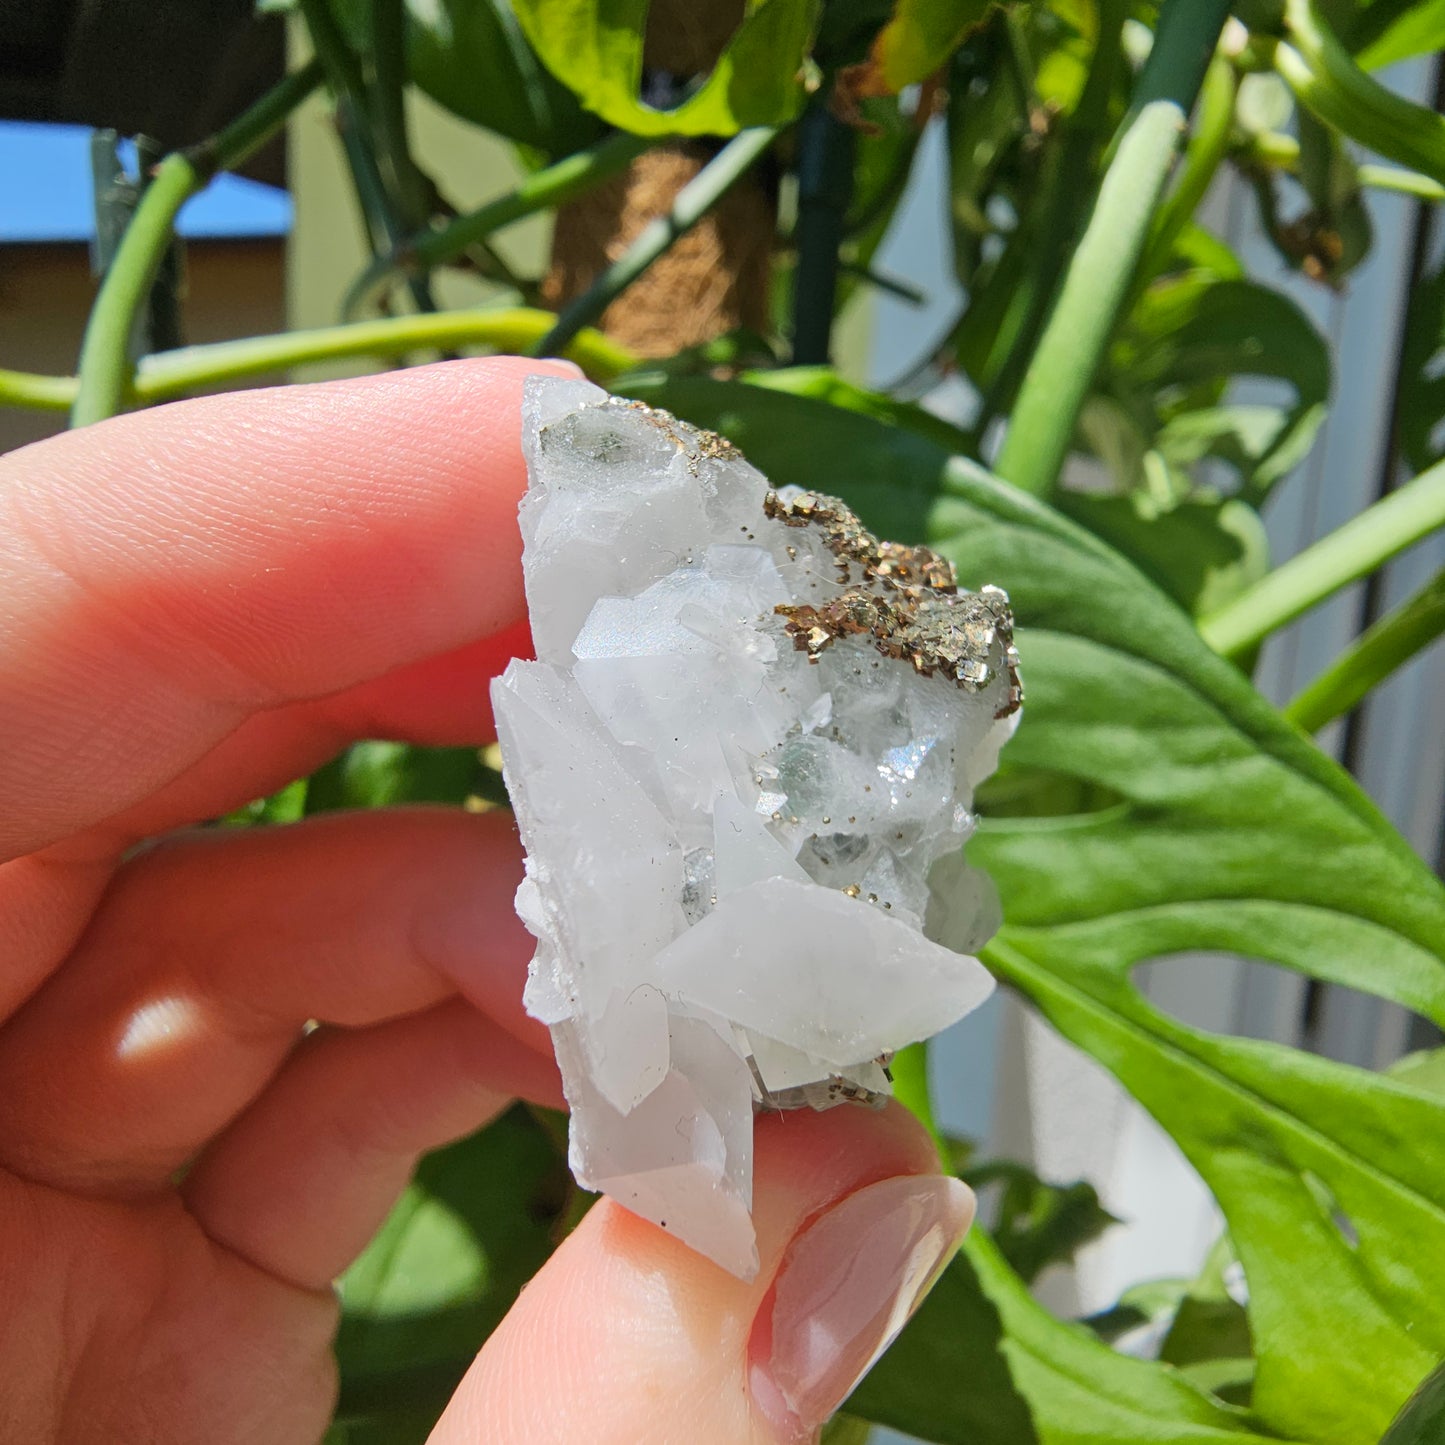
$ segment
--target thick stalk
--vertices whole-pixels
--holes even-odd
[[[798,216],[795,230],[796,258],[793,289],[792,358],[793,365],[827,365],[829,358],[839,264],[839,248],[844,238],[847,214],[853,191],[854,132],[832,115],[827,103],[814,99],[798,126]]]
[[[131,371],[127,348],[138,311],[145,302],[173,234],[176,217],[186,201],[203,189],[217,171],[240,163],[285,123],[292,112],[321,82],[322,71],[313,62],[290,75],[217,136],[185,151],[173,153],[161,164],[142,197],[102,283],[84,333],[78,369],[79,383],[70,425],[84,425],[116,414],[123,407]]]
[[[1238,84],[1235,68],[1222,56],[1217,53],[1208,67],[1200,92],[1198,108],[1174,185],[1156,215],[1137,284],[1143,285],[1164,270],[1175,242],[1196,211],[1228,151],[1231,137]]]
[[[1390,494],[1340,528],[1293,557],[1199,624],[1202,636],[1218,653],[1236,659],[1248,653],[1279,629],[1346,586],[1372,572],[1405,549],[1445,524],[1445,462],[1441,462]]]
[[[345,301],[344,313],[352,316],[396,276],[418,269],[425,271],[448,262],[501,229],[545,209],[555,208],[589,191],[620,172],[654,143],[650,139],[619,133],[525,178],[515,189],[446,224],[410,237],[391,253],[373,260],[352,287]]]
[[[1023,490],[1042,495],[1052,490],[1062,469],[1077,420],[1136,273],[1184,128],[1228,11],[1228,0],[1166,0],[1150,56],[1136,86],[1133,107],[1123,126],[1088,224],[1070,263],[1060,293],[1025,376],[995,469]]]
[[[1286,21],[1291,44],[1279,43],[1274,52],[1275,69],[1291,88],[1300,104],[1310,110],[1319,120],[1382,155],[1445,184],[1445,116],[1408,101],[1385,88],[1360,68],[1328,27],[1311,0],[1286,0]]]
[[[1441,571],[1425,586],[1355,640],[1338,659],[1285,707],[1284,714],[1307,732],[1314,733],[1334,719],[1348,712],[1378,685],[1445,632],[1445,570]]]
[[[679,238],[699,222],[769,149],[778,131],[773,127],[756,127],[740,131],[677,195],[668,213],[647,224],[624,254],[604,271],[589,288],[564,308],[554,327],[535,350],[538,355],[559,354],[582,328],[595,322],[619,294],[636,279]]]

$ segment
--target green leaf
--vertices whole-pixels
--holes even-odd
[[[904,540],[927,539],[953,556],[964,584],[998,581],[1015,599],[1028,703],[1009,752],[1015,766],[1066,773],[1120,795],[1119,806],[1073,818],[988,820],[969,850],[999,884],[1007,922],[985,958],[1066,1036],[1107,1065],[1174,1137],[1219,1201],[1250,1286],[1249,1319],[1259,1361],[1252,1406],[1266,1428],[1299,1439],[1349,1445],[1376,1437],[1445,1347],[1445,1101],[1413,1086],[1270,1043],[1207,1035],[1154,1010],[1129,978],[1136,964],[1186,951],[1240,953],[1320,979],[1366,989],[1439,1022],[1445,1018],[1445,890],[1351,780],[1263,701],[1236,669],[1205,647],[1188,618],[1113,550],[1055,513],[917,435],[804,398],[690,377],[647,396],[732,437],[775,482],[821,487],[849,498],[869,525]],[[1018,1386],[1039,1414],[1069,1407],[1034,1390],[1051,1366],[1036,1357],[1025,1374],[1011,1355]]]
[[[431,748],[390,741],[370,740],[357,743],[312,775],[306,801],[306,812],[315,813],[347,808],[376,808],[406,802],[463,802],[479,783],[482,769],[476,748]]]
[[[927,1440],[968,1445],[1028,1445],[1039,1440],[1028,1403],[1016,1388],[1003,1345],[1003,1327],[999,1314],[966,1257],[960,1256],[951,1264],[893,1346],[873,1368],[847,1403],[849,1412]]]
[[[1266,1438],[1250,1430],[1248,1418],[1208,1396],[1169,1367],[1119,1354],[1083,1327],[1059,1321],[1033,1299],[985,1233],[976,1227],[921,1309],[847,1403],[849,1411],[942,1445],[1122,1445],[1128,1442],[1167,1442],[1171,1445],[1246,1445]]]
[[[1331,367],[1325,342],[1297,305],[1282,294],[1257,283],[1193,271],[1158,282],[1145,291],[1111,349],[1100,390],[1117,396],[1141,421],[1147,440],[1172,464],[1185,469],[1208,455],[1232,464],[1248,494],[1258,500],[1304,456],[1323,418],[1330,390]],[[1227,382],[1242,377],[1273,378],[1288,383],[1295,395],[1286,408],[1221,404]]]
[[[543,1127],[520,1105],[481,1132],[428,1156],[375,1239],[339,1282],[343,1314],[336,1347],[341,1373],[339,1419],[355,1430],[347,1445],[375,1440],[394,1445],[423,1439],[483,1341],[552,1250],[552,1231],[567,1198],[565,1166]]]
[[[409,69],[414,81],[438,103],[467,120],[554,157],[569,154],[597,139],[602,129],[583,110],[572,93],[549,73],[529,44],[507,0],[408,0]]]
[[[1373,70],[1419,55],[1431,54],[1445,48],[1445,0],[1375,0],[1362,6],[1347,34],[1348,47],[1363,68]]]
[[[1033,1282],[1048,1266],[1070,1262],[1077,1251],[1118,1221],[1101,1206],[1095,1189],[1084,1180],[1061,1186],[1045,1182],[1025,1166],[1011,1161],[994,1160],[974,1165],[964,1170],[961,1177],[980,1195],[997,1183],[1002,1186],[992,1231],[999,1252],[1025,1282]]]
[[[1246,1309],[1230,1293],[1226,1285],[1226,1272],[1237,1260],[1227,1235],[1216,1244],[1200,1273],[1181,1298],[1160,1349],[1160,1359],[1178,1367],[1197,1384],[1235,1404],[1248,1404],[1255,1370],[1252,1340]]]
[[[304,816],[308,792],[308,780],[303,778],[295,780],[267,797],[255,800],[226,815],[220,822],[228,826],[243,826],[263,824],[279,824],[297,821]]]
[[[553,74],[575,94],[583,106],[617,128],[640,135],[731,135],[746,127],[783,124],[797,116],[804,98],[802,74],[815,22],[816,0],[751,0],[744,19],[707,78],[676,107],[664,111],[643,103],[639,95],[643,71],[643,42],[648,0],[514,0],[513,11],[534,48]]]
[[[1412,1397],[1381,1439],[1380,1445],[1441,1445],[1445,1440],[1445,1360],[1440,1365]]]
[[[912,84],[922,82],[941,68],[971,30],[980,24],[994,6],[996,0],[898,0],[893,13],[874,43],[871,59],[879,81],[888,92],[895,93]]]
[[[1156,510],[1149,498],[1137,493],[1124,496],[1063,492],[1056,499],[1060,510],[1129,557],[1152,581],[1194,616],[1207,615],[1263,576],[1268,567],[1268,546],[1263,523],[1255,510],[1237,499],[1195,495],[1166,511]]]
[[[545,69],[525,38],[507,0],[406,0],[408,71],[412,80],[434,100],[463,119],[554,157],[580,149],[598,137],[601,126],[583,111],[574,96]],[[331,0],[332,9],[351,44],[365,53],[371,49],[369,0]]]
[[[1425,1092],[1445,1097],[1445,1047],[1429,1050],[1416,1051],[1397,1061],[1388,1071],[1391,1076]]]

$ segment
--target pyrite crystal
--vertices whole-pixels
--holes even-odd
[[[523,415],[530,484],[520,512],[528,603],[538,661],[512,663],[492,688],[506,776],[528,858],[517,910],[538,941],[525,995],[527,1009],[550,1026],[572,1113],[569,1157],[580,1184],[603,1191],[744,1278],[758,1268],[750,1210],[753,1111],[882,1100],[892,1053],[951,1024],[989,995],[992,979],[970,954],[998,925],[989,880],[963,863],[975,786],[993,770],[1022,703],[1007,596],[997,588],[960,591],[950,563],[928,549],[877,541],[839,500],[790,488],[775,492],[727,441],[581,382],[539,378],[530,382]]]

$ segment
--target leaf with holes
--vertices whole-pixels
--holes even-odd
[[[643,136],[688,135],[730,135],[745,127],[777,124],[793,119],[804,99],[803,72],[816,14],[815,0],[754,0],[708,76],[678,104],[669,109],[656,108],[642,100],[644,36],[649,0],[516,0],[512,8],[530,42],[551,72],[578,97],[584,107],[619,129]]]
[[[1016,766],[1066,773],[1122,800],[1096,814],[993,821],[969,847],[1001,888],[1007,923],[985,954],[998,974],[1030,997],[1059,1031],[1107,1065],[1177,1141],[1219,1200],[1248,1282],[1249,1320],[1258,1364],[1251,1409],[1267,1429],[1296,1439],[1350,1445],[1377,1437],[1445,1348],[1445,1100],[1415,1086],[1268,1043],[1203,1034],[1158,1013],[1130,981],[1134,966],[1189,949],[1235,952],[1374,993],[1445,1023],[1445,891],[1354,784],[1201,642],[1188,617],[1106,544],[921,436],[808,399],[692,377],[646,395],[732,437],[775,482],[815,486],[846,496],[876,531],[946,550],[966,583],[998,582],[1012,593],[1029,702],[1010,751]],[[1043,1387],[1048,1361],[1009,1356],[1038,1423],[1072,1407]],[[1055,1439],[1159,1439],[1156,1434],[1055,1435]]]

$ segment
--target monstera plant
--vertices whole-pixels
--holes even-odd
[[[841,494],[879,535],[926,543],[953,559],[964,582],[998,581],[1014,599],[1029,702],[970,854],[999,885],[1005,923],[981,956],[1056,1031],[1101,1062],[1171,1135],[1217,1200],[1227,1229],[1198,1280],[1133,1296],[1088,1322],[1058,1319],[1030,1295],[1030,1280],[1109,1223],[1087,1186],[1055,1186],[947,1140],[967,1178],[1005,1186],[996,1227],[975,1229],[933,1295],[849,1402],[838,1438],[865,1438],[870,1421],[957,1445],[1283,1440],[1333,1445],[1444,1440],[1445,1270],[1445,1061],[1425,1053],[1377,1074],[1287,1046],[1191,1029],[1155,1008],[1133,980],[1138,965],[1172,954],[1238,955],[1379,996],[1445,1027],[1445,889],[1353,781],[1311,739],[1445,629],[1442,579],[1383,617],[1281,712],[1254,690],[1250,668],[1269,635],[1444,524],[1442,275],[1425,276],[1406,330],[1394,424],[1411,481],[1305,552],[1272,569],[1260,514],[1311,446],[1331,399],[1331,351],[1297,304],[1255,280],[1197,212],[1215,177],[1233,169],[1283,260],[1321,286],[1342,287],[1370,247],[1373,192],[1445,199],[1445,120],[1382,86],[1375,71],[1445,44],[1440,0],[709,0],[297,0],[290,22],[315,55],[214,139],[157,165],[100,287],[73,378],[0,372],[0,400],[69,412],[72,423],[344,355],[391,361],[473,349],[568,355],[600,382],[724,434],[772,479]],[[381,1235],[344,1281],[338,1442],[420,1440],[480,1341],[587,1202],[567,1193],[556,1119],[522,1109],[426,1160]],[[133,356],[131,343],[185,200],[275,132],[318,89],[334,107],[372,255],[335,327]],[[953,263],[964,299],[921,370],[891,394],[863,390],[836,366],[835,316],[861,290],[911,291],[874,264],[930,123],[946,134]],[[485,756],[373,741],[225,822],[255,828],[331,808],[416,799],[506,803]],[[410,87],[515,146],[521,181],[466,214],[450,206],[410,143],[405,98]],[[547,210],[558,214],[551,264],[521,275],[491,243],[498,231]],[[944,374],[963,377],[978,405],[959,427],[909,401]],[[493,288],[488,306],[437,311],[431,281],[446,268],[466,268]],[[665,279],[724,283],[706,317],[679,317]],[[1122,1322],[1157,1321],[1152,1357],[1113,1348]],[[899,1091],[927,1117],[920,1061],[902,1058]],[[1244,402],[1235,382],[1262,377],[1272,402]]]

